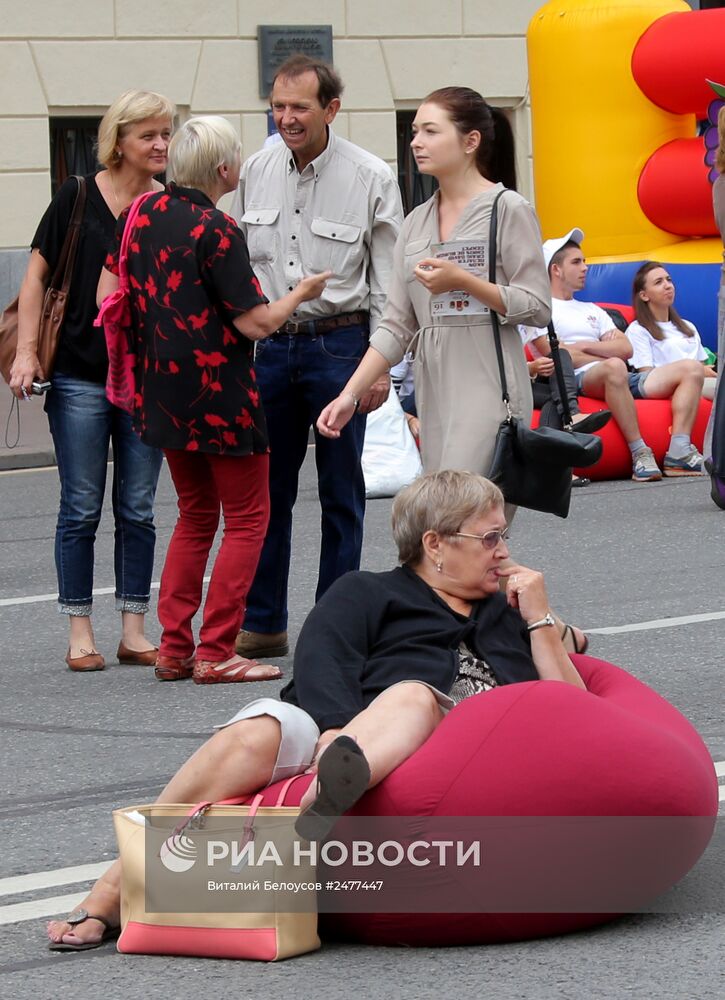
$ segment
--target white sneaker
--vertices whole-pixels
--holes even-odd
[[[633,468],[631,480],[638,482],[656,481],[662,479],[662,472],[657,464],[651,449],[646,446],[634,453],[632,459]]]

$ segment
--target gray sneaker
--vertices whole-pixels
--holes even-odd
[[[236,653],[246,658],[287,656],[289,650],[288,635],[286,631],[269,634],[252,632],[243,630],[238,634],[235,644]]]
[[[636,482],[641,482],[656,481],[662,479],[662,472],[657,464],[652,451],[650,448],[646,447],[635,452],[632,458],[633,471],[631,479]]]
[[[668,477],[673,476],[701,476],[705,474],[703,467],[703,457],[694,445],[689,452],[684,456],[680,458],[675,458],[667,453],[664,458],[663,467],[664,475]]]

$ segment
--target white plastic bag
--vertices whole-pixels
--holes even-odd
[[[391,497],[422,473],[422,467],[417,446],[408,426],[406,418],[392,384],[387,401],[379,408],[368,415],[362,458],[362,464],[366,487],[366,498]]]

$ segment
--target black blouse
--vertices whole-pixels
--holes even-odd
[[[227,455],[259,454],[268,451],[266,428],[252,363],[254,344],[234,327],[233,318],[267,301],[250,265],[245,239],[233,219],[216,209],[205,193],[171,184],[165,191],[150,196],[141,207],[129,245],[128,270],[131,289],[131,308],[136,344],[134,428],[145,443],[159,447]],[[117,275],[120,246],[127,215],[124,211],[116,228],[116,247],[105,265]]]
[[[87,193],[77,249],[72,281],[54,369],[62,374],[104,385],[107,375],[108,361],[103,329],[92,326],[97,314],[96,292],[99,279],[109,247],[113,244],[116,222],[95,181],[95,173],[85,176]],[[33,249],[37,249],[48,264],[52,276],[60,256],[78,190],[78,183],[72,176],[64,182],[54,197],[43,216],[31,244]]]

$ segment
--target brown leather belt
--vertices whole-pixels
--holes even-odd
[[[274,334],[307,335],[322,334],[330,331],[369,323],[369,314],[366,310],[309,320],[291,321],[285,322]]]

